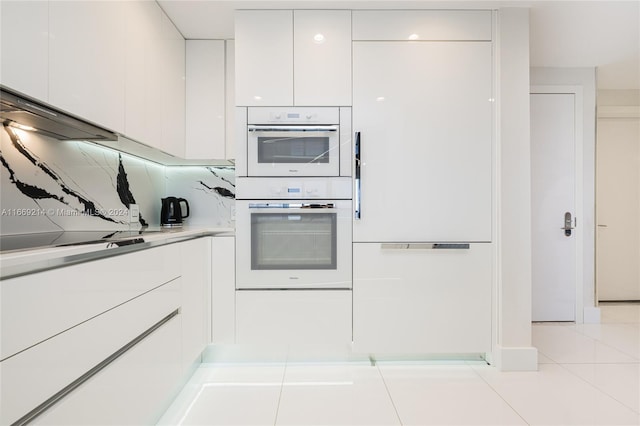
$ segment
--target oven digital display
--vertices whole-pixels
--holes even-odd
[[[296,119],[300,118],[300,114],[298,113],[287,113],[287,118],[290,119]]]
[[[288,188],[288,193],[300,193],[301,191],[301,189],[299,188]]]

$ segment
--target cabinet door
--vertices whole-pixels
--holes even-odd
[[[49,7],[47,1],[2,1],[1,8],[1,62],[1,84],[41,100],[48,101],[48,62],[49,26],[48,15]]]
[[[361,167],[361,220],[354,221],[354,241],[362,242],[407,241],[491,241],[492,185],[492,47],[490,42],[371,42],[353,42],[354,79],[353,130],[360,133]]]
[[[236,296],[236,310],[237,344],[289,344],[294,345],[317,344],[350,344],[352,335],[351,313],[352,295],[351,290],[327,290],[249,291],[239,290]]]
[[[126,39],[125,35],[124,2],[98,1],[85,2],[73,1],[51,1],[49,5],[50,38],[49,51],[49,103],[62,109],[116,131],[124,133],[125,77],[125,51]]]
[[[295,105],[302,106],[346,106],[351,105],[351,12],[342,10],[295,10],[294,15],[294,81]]]
[[[211,315],[211,341],[215,344],[231,344],[235,343],[235,299],[236,295],[235,284],[235,237],[232,236],[212,238],[212,254],[211,252],[212,266]]]
[[[353,325],[354,351],[358,353],[405,354],[438,353],[442,354],[483,353],[491,351],[491,316],[492,244],[471,244],[469,249],[444,249],[406,248],[406,244],[396,244],[389,248],[373,243],[354,244]]]
[[[167,16],[162,14],[161,68],[154,71],[160,73],[161,83],[157,89],[161,95],[161,119],[160,123],[162,131],[161,140],[157,142],[153,141],[154,146],[172,155],[184,158],[185,154],[185,46],[185,40]]]
[[[372,41],[385,40],[405,41],[409,40],[416,41],[420,40],[437,41],[488,41],[492,39],[492,12],[487,10],[376,10],[358,10],[353,12],[353,40],[368,40]]]
[[[225,159],[235,159],[236,155],[235,146],[236,146],[235,135],[235,106],[236,102],[235,89],[235,40],[225,40],[225,64],[226,72],[225,85],[226,95],[225,100],[226,104],[225,109],[226,124],[225,129]]]
[[[151,145],[161,140],[162,131],[161,127],[162,80],[160,76],[162,53],[162,18],[163,12],[156,2],[133,1],[124,3],[126,8],[125,19],[127,33],[126,54],[125,90],[126,94],[125,111],[125,134],[130,138]]]
[[[293,106],[293,12],[289,10],[243,10],[236,12],[235,28],[236,58],[236,106]]]
[[[211,238],[200,238],[178,244],[182,260],[182,274],[181,278],[182,284],[182,358],[183,370],[188,370],[195,362],[199,362],[201,353],[209,341],[209,321],[208,317],[209,307],[209,296],[211,277]]]
[[[225,44],[223,40],[187,40],[186,46],[186,158],[193,159],[225,159]]]

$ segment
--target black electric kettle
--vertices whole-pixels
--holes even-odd
[[[174,197],[169,197],[165,198],[162,198],[161,218],[161,227],[177,227],[182,226],[183,219],[189,216],[189,205],[186,199]],[[186,208],[186,214],[183,215],[182,203]]]

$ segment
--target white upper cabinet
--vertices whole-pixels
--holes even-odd
[[[158,88],[161,98],[161,123],[162,135],[160,141],[143,141],[172,155],[183,158],[185,157],[185,51],[185,40],[167,16],[162,13],[161,68],[154,71],[160,74],[162,84]]]
[[[254,10],[236,12],[236,106],[351,106],[351,11],[317,10]]]
[[[2,29],[1,83],[77,116],[175,156],[185,157],[185,40],[156,2],[139,1],[3,1],[1,19]]]
[[[335,10],[295,10],[294,15],[294,89],[295,105],[302,106],[346,106],[351,105],[351,11]]]
[[[125,10],[126,43],[125,48],[125,127],[123,133],[128,137],[178,157],[185,157],[185,40],[164,13],[156,2],[134,1],[124,3]]]
[[[435,10],[423,11],[414,10],[410,11],[353,11],[353,41],[378,41],[382,40],[393,41],[488,41],[492,40],[492,11],[465,11]]]
[[[155,2],[135,2],[125,2],[126,12],[125,22],[127,34],[126,55],[125,61],[126,71],[125,91],[126,95],[125,104],[125,134],[132,139],[150,144],[161,139],[162,132],[160,124],[161,116],[161,98],[162,82],[159,71],[162,66],[161,60],[162,18],[163,12]]]
[[[236,106],[289,106],[293,104],[293,12],[289,10],[244,10],[237,12],[235,21],[236,47],[235,57],[236,63]]]
[[[47,1],[4,1],[0,4],[1,12],[1,44],[0,48],[1,56],[1,70],[0,75],[2,84],[23,93],[44,101],[48,101],[48,45],[49,41],[48,14],[49,7]]]
[[[225,138],[225,159],[235,159],[235,144],[235,105],[236,101],[235,90],[235,40],[225,40],[226,52],[225,50],[226,60],[225,65],[226,69],[225,84],[226,88],[225,109],[226,115]]]
[[[186,157],[192,159],[226,159],[225,146],[225,42],[221,40],[187,40],[186,48]]]
[[[127,41],[125,33],[124,2],[94,1],[90,2],[68,1],[51,1],[49,5],[50,40],[49,49],[49,102],[55,106],[118,132],[124,132],[125,74],[125,48]]]

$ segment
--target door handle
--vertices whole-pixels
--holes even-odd
[[[570,212],[566,212],[564,216],[564,226],[562,229],[564,230],[565,236],[569,237],[570,236],[572,235],[572,231],[574,228],[573,223],[572,216]]]
[[[355,137],[354,151],[355,167],[355,205],[354,220],[361,220],[361,165],[361,137],[360,132],[356,132]]]

